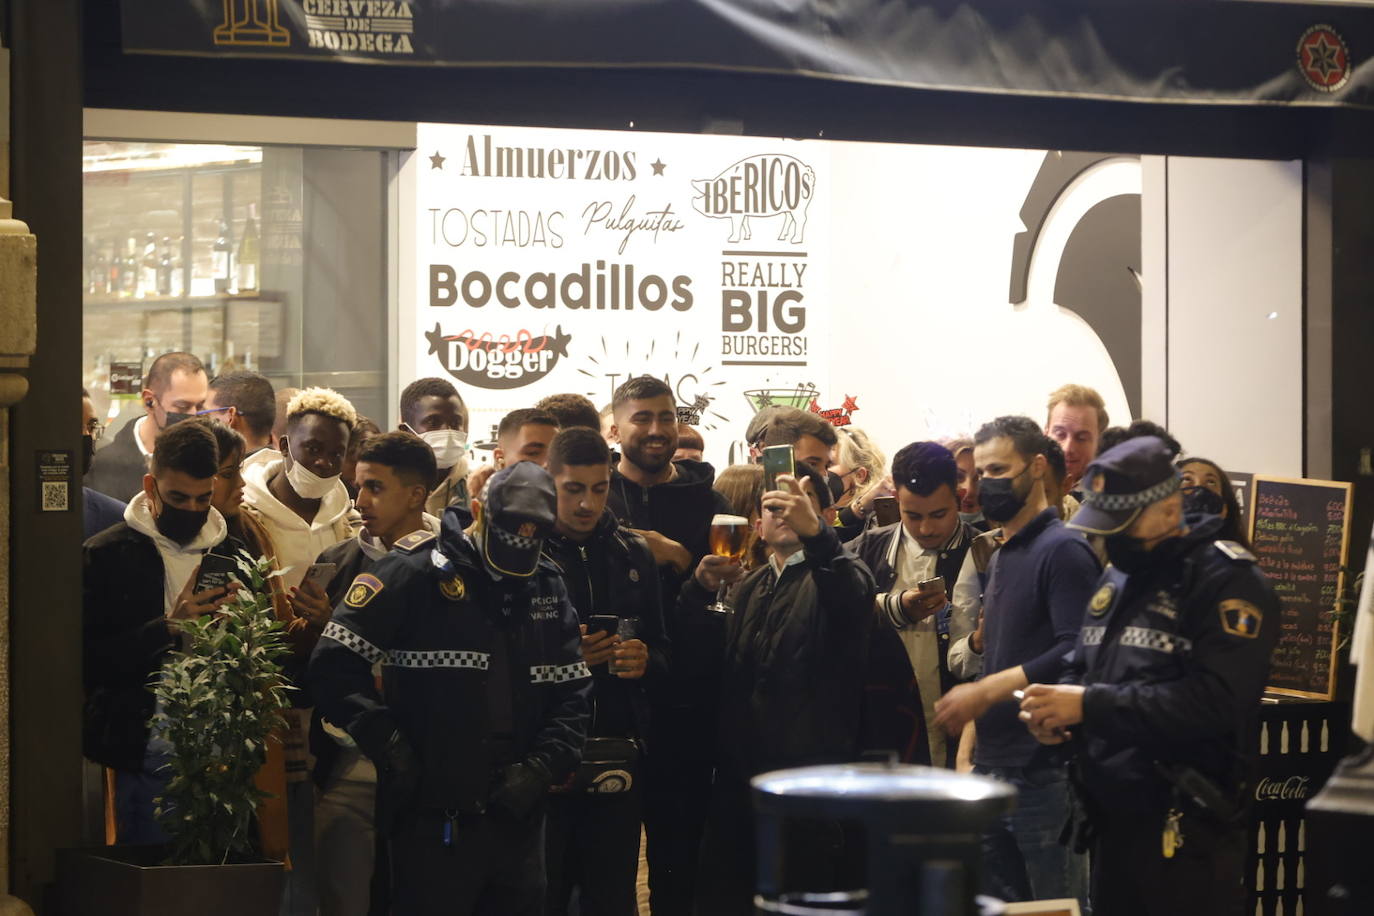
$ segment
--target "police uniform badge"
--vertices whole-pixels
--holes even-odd
[[[1116,590],[1115,583],[1108,582],[1101,586],[1091,599],[1089,605],[1090,614],[1094,617],[1102,617],[1112,605]]]
[[[638,582],[640,579],[640,575],[637,569],[631,568],[628,573],[628,577],[631,582]]]
[[[364,607],[383,589],[384,585],[379,579],[372,575],[364,573],[357,576],[349,587],[345,597],[345,604],[350,607],[359,608]]]
[[[1256,638],[1259,634],[1262,621],[1262,612],[1252,603],[1239,599],[1226,599],[1219,604],[1219,612],[1223,628],[1230,635],[1247,638]]]
[[[439,586],[442,595],[447,599],[451,601],[460,601],[465,597],[466,591],[466,586],[464,581],[461,576],[455,574],[450,578],[440,581]]]

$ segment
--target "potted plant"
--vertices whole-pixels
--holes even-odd
[[[117,847],[62,851],[58,869],[66,916],[159,916],[191,912],[199,916],[270,916],[278,911],[284,878],[282,863],[264,861],[256,852],[255,812],[264,795],[253,782],[266,757],[266,741],[281,724],[289,688],[280,663],[289,650],[272,610],[268,579],[275,574],[267,561],[254,561],[244,556],[239,559],[240,587],[217,613],[182,624],[182,649],[170,653],[152,687],[158,702],[151,729],[170,744],[170,779],[156,814],[171,842],[163,847]]]

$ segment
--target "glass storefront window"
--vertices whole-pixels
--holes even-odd
[[[173,350],[191,351],[202,360],[211,376],[234,369],[250,369],[266,375],[276,387],[331,386],[350,399],[360,412],[386,425],[388,375],[386,158],[382,152],[298,147],[88,141],[84,145],[83,383],[110,429],[104,443],[125,423],[142,415],[141,378],[154,357]]]

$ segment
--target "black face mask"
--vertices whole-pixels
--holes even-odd
[[[159,532],[172,541],[183,546],[192,542],[197,536],[208,520],[209,510],[199,511],[183,509],[170,506],[158,493],[160,511],[155,520]]]
[[[1221,516],[1225,510],[1225,503],[1221,496],[1208,488],[1200,486],[1182,488],[1183,511],[1186,516],[1206,515]]]
[[[985,477],[981,479],[978,501],[984,515],[989,521],[1000,524],[1010,521],[1024,508],[1030,490],[1023,494],[1017,492],[1015,483],[1031,469],[1029,464],[1023,471],[1013,477],[1003,478],[993,478]]]
[[[181,413],[169,411],[165,413],[165,422],[163,428],[164,429],[181,422],[193,418],[196,414],[186,413]]]
[[[83,435],[81,463],[83,476],[89,473],[95,452],[95,441],[93,436],[89,435]]]
[[[832,496],[832,504],[836,503],[843,497],[846,488],[843,476],[832,474],[827,474],[827,480],[828,486]]]

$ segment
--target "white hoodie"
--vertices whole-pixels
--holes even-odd
[[[217,510],[211,507],[207,520],[193,541],[183,546],[169,539],[158,530],[146,493],[140,492],[126,506],[124,519],[131,528],[150,537],[156,546],[164,566],[164,614],[170,614],[177,597],[201,561],[206,551],[223,541],[227,534],[226,522]]]
[[[257,511],[275,549],[277,566],[284,571],[282,578],[283,586],[289,589],[300,585],[308,568],[325,549],[351,536],[356,526],[356,516],[352,517],[352,502],[341,479],[336,479],[334,486],[322,500],[314,521],[308,523],[274,496],[267,484],[283,465],[283,458],[279,455],[271,461],[249,464],[241,468],[245,482],[244,501]]]

